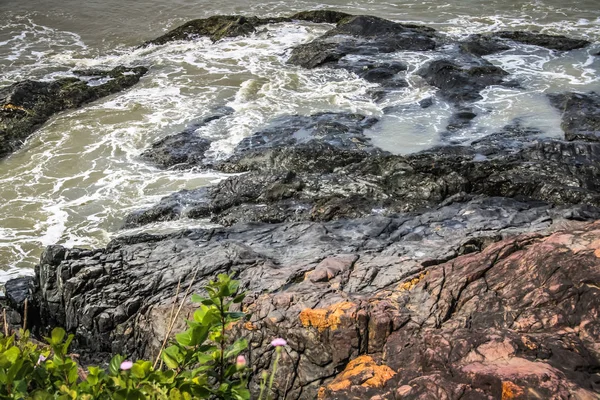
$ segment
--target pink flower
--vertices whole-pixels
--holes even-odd
[[[38,365],[43,362],[47,359],[43,354],[40,354],[37,362],[36,365]]]
[[[133,364],[133,362],[129,360],[128,360],[121,362],[120,369],[123,370],[128,370],[132,368]]]
[[[272,346],[277,347],[282,346],[286,346],[287,344],[286,340],[282,338],[275,338],[271,343]]]
[[[246,358],[242,355],[238,355],[236,361],[236,368],[238,369],[242,369],[246,367],[247,363]]]

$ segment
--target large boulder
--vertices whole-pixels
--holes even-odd
[[[65,78],[47,82],[26,80],[7,87],[0,88],[0,158],[14,152],[30,135],[53,115],[58,112],[68,109],[76,108],[105,96],[121,91],[136,84],[147,71],[145,67],[128,68],[124,67],[118,67],[108,71],[95,70],[75,71],[82,78]]]
[[[186,286],[195,274],[194,291],[218,273],[235,273],[248,293],[243,309],[252,314],[250,321],[236,330],[252,343],[249,357],[255,371],[251,389],[257,392],[260,373],[273,363],[273,352],[268,343],[275,337],[286,337],[289,346],[281,359],[275,394],[289,399],[391,397],[423,398],[434,393],[452,398],[454,393],[498,399],[503,391],[510,390],[517,394],[537,393],[544,398],[580,397],[599,389],[594,377],[600,355],[600,295],[597,283],[600,279],[600,225],[570,221],[573,209],[502,198],[463,198],[421,215],[403,215],[319,223],[251,224],[205,230],[191,230],[163,236],[141,235],[116,239],[106,249],[83,250],[49,246],[36,270],[37,296],[43,326],[60,325],[77,334],[77,347],[99,354],[106,351],[154,358],[167,329],[165,320],[179,280]],[[598,210],[578,209],[589,218],[599,218]],[[559,226],[568,230],[546,237]],[[515,237],[520,232],[538,232]]]
[[[389,53],[401,50],[416,50],[420,51],[433,50],[436,46],[437,35],[432,28],[408,24],[401,24],[377,17],[360,15],[347,17],[338,22],[337,26],[312,42],[300,45],[294,48],[288,61],[289,63],[307,68],[314,68],[319,66],[333,64],[347,55],[373,56],[382,53]]]
[[[230,15],[217,15],[206,18],[192,20],[178,27],[155,39],[146,42],[141,46],[156,45],[161,45],[172,41],[183,40],[191,40],[203,37],[208,37],[214,42],[224,38],[243,36],[256,32],[256,28],[266,24],[286,22],[297,20],[319,23],[336,23],[351,15],[331,10],[315,10],[300,12],[295,14],[290,17],[283,17],[263,18],[252,16]]]

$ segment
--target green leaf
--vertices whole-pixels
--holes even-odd
[[[124,359],[124,357],[120,355],[115,355],[111,360],[109,364],[109,370],[110,374],[115,375],[119,374],[120,370],[120,366]]]
[[[87,381],[90,385],[95,386],[98,382],[99,380],[97,375],[94,375],[88,374],[87,379]]]
[[[196,294],[193,294],[191,297],[191,301],[195,303],[202,303],[207,300],[211,300]]]
[[[62,343],[66,334],[65,330],[59,327],[57,327],[52,330],[51,335],[51,342],[50,344],[54,345],[58,345]]]
[[[240,386],[241,387],[233,387],[231,391],[232,391],[232,395],[234,399],[239,400],[250,400],[251,396],[251,395],[249,390],[245,388]]]
[[[237,356],[237,355],[243,351],[248,348],[248,343],[246,339],[241,339],[234,342],[234,344],[227,348],[226,352],[225,353],[225,358],[229,359],[229,358]]]
[[[63,345],[62,351],[63,349],[63,354],[67,354],[68,353],[68,349],[70,345],[74,338],[74,335],[72,334],[70,334],[67,339]]]
[[[175,335],[176,339],[177,342],[181,345],[185,346],[189,346],[192,341],[192,337],[190,333],[190,330],[183,332]]]
[[[77,382],[78,376],[78,370],[76,364],[73,364],[73,365],[69,371],[68,376],[69,384],[72,384]]]
[[[183,356],[177,346],[169,346],[163,351],[162,356],[163,360],[169,368],[175,369],[179,368],[179,366],[183,360]]]
[[[15,346],[13,346],[2,354],[3,358],[4,358],[11,363],[14,363],[21,354],[21,352],[19,348]]]
[[[245,313],[241,312],[230,312],[226,313],[227,322],[237,321],[245,317],[246,315]]]
[[[236,298],[233,299],[233,303],[237,304],[242,302],[246,296],[246,295],[245,291],[244,293],[241,293],[234,297]]]
[[[136,364],[133,365],[131,369],[131,373],[136,377],[140,379],[143,379],[145,376],[146,375],[144,370],[142,366],[136,363]]]

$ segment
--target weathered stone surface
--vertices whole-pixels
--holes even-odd
[[[352,15],[345,13],[332,10],[312,10],[310,11],[305,11],[299,12],[295,14],[290,17],[291,20],[299,20],[312,22],[317,23],[326,23],[337,24],[342,20],[346,18],[352,17]]]
[[[512,41],[530,45],[535,45],[553,50],[566,51],[582,48],[588,46],[590,42],[585,40],[569,38],[561,35],[550,35],[533,32],[519,31],[502,31],[486,34],[475,34],[471,35],[466,39],[460,42],[460,48],[465,52],[478,56],[485,56],[512,48],[507,44]]]
[[[78,334],[79,345],[92,350],[153,356],[165,332],[164,318],[179,279],[185,282],[198,269],[196,289],[219,272],[235,273],[250,293],[243,307],[253,316],[242,332],[252,343],[251,362],[258,371],[269,367],[273,354],[267,343],[274,337],[286,337],[289,347],[283,358],[275,392],[288,398],[362,398],[377,395],[388,398],[399,392],[410,398],[424,398],[432,393],[459,393],[499,398],[503,390],[534,391],[545,398],[589,393],[599,389],[594,376],[600,355],[599,291],[600,269],[600,225],[565,221],[566,209],[502,198],[479,198],[464,202],[455,202],[418,216],[379,217],[322,223],[253,224],[207,230],[193,230],[165,236],[143,235],[119,238],[100,251],[70,249],[64,259],[37,266],[37,293],[44,324],[65,326]],[[560,227],[569,229],[545,238],[543,232]],[[66,250],[55,246],[46,251],[56,254]],[[598,210],[588,210],[588,217],[598,218]],[[515,233],[541,232],[514,238]],[[257,390],[257,380],[250,387]]]
[[[600,390],[600,222],[585,222],[600,219],[600,144],[579,132],[596,129],[597,94],[551,96],[552,103],[561,110],[568,141],[544,138],[542,132],[516,123],[465,146],[452,144],[405,156],[392,155],[373,146],[365,133],[377,120],[350,113],[282,116],[241,142],[228,160],[206,160],[207,143],[187,132],[168,137],[149,150],[150,157],[167,167],[210,166],[218,171],[240,173],[209,187],[175,193],[151,208],[129,215],[127,227],[183,217],[212,219],[225,227],[189,230],[167,235],[143,234],[116,238],[105,249],[87,250],[48,246],[36,268],[35,297],[41,330],[58,324],[77,334],[77,346],[86,354],[122,353],[137,357],[154,357],[167,330],[165,319],[179,280],[187,283],[196,272],[195,291],[219,273],[235,274],[249,295],[241,307],[252,315],[249,323],[231,328],[250,339],[248,358],[255,372],[249,386],[256,393],[261,371],[271,367],[274,353],[268,342],[276,336],[287,340],[272,398],[294,399],[591,398]],[[506,73],[479,57],[502,49],[508,39],[480,34],[457,46],[428,28],[400,24],[369,16],[353,16],[323,10],[296,14],[289,19],[338,24],[320,39],[292,50],[292,59],[306,57],[307,67],[322,66],[347,69],[387,91],[401,86],[405,64],[378,60],[380,53],[401,50],[428,50],[444,43],[445,59],[433,61],[419,72],[429,84],[439,87],[439,96],[457,105],[447,132],[463,130],[476,115],[469,105],[487,85],[505,84]],[[217,38],[248,33],[266,20],[220,17],[181,28],[166,40],[185,39],[196,34]],[[542,43],[544,38],[521,35],[509,39]],[[187,303],[183,310],[189,315],[193,307]],[[432,106],[433,98],[420,105]]]
[[[49,82],[42,82],[27,80],[0,89],[0,158],[14,152],[29,136],[55,113],[68,109],[79,107],[84,104],[132,86],[147,72],[147,68],[143,67],[128,68],[124,67],[118,67],[110,71],[88,70],[75,72],[86,79],[74,78],[65,78]]]
[[[562,121],[561,126],[564,131],[567,140],[583,140],[596,142],[600,141],[600,96],[593,92],[587,94],[575,93],[549,94],[551,104],[559,110],[562,114]]]

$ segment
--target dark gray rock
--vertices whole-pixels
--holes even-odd
[[[508,74],[506,71],[483,60],[479,61],[480,65],[470,65],[462,66],[453,61],[446,59],[432,61],[423,67],[416,73],[424,78],[427,83],[438,88],[440,96],[447,100],[459,104],[470,102],[481,99],[480,91],[485,88],[492,85],[501,85],[505,83],[505,78]]]
[[[182,169],[200,166],[205,166],[205,154],[209,149],[212,142],[211,140],[198,136],[195,131],[200,128],[211,122],[219,119],[234,112],[230,107],[217,107],[212,114],[205,117],[198,123],[193,124],[184,131],[177,134],[168,136],[152,144],[150,148],[141,153],[141,157],[163,168],[171,168]]]
[[[549,94],[551,104],[559,110],[562,114],[562,121],[561,126],[564,131],[567,140],[579,140],[592,141],[596,142],[600,141],[600,96],[593,92],[587,94],[575,93]]]
[[[368,16],[353,16],[341,20],[336,27],[312,42],[298,46],[294,48],[288,61],[289,63],[307,68],[313,68],[324,65],[334,64],[347,55],[373,56],[383,53],[389,53],[401,50],[416,50],[420,51],[433,50],[436,46],[436,37],[435,30],[421,26],[397,23],[376,17]]]
[[[503,40],[493,37],[488,34],[474,34],[459,43],[460,49],[465,52],[479,57],[496,53],[502,51],[510,49],[510,47]]]
[[[91,70],[81,71],[75,71],[83,78],[65,78],[47,82],[41,82],[28,80],[16,83],[7,87],[0,88],[0,158],[4,157],[18,149],[27,138],[53,115],[63,110],[76,108],[105,96],[121,91],[134,85],[147,72],[147,68],[143,67],[128,68],[124,67],[118,67],[108,71]]]
[[[256,32],[256,28],[264,25],[273,23],[290,22],[295,20],[299,20],[318,23],[337,23],[350,15],[345,13],[329,10],[302,11],[289,17],[263,18],[252,16],[230,15],[217,15],[202,19],[198,19],[190,21],[178,27],[155,39],[146,42],[141,46],[156,45],[161,45],[172,41],[181,40],[192,40],[201,37],[208,37],[214,42],[227,37],[235,37],[247,35]]]
[[[338,139],[329,142],[328,132],[346,133],[336,125],[319,139],[311,139],[299,144],[288,140],[299,127],[289,124],[289,130],[283,137],[268,129],[269,134],[242,143],[232,158],[214,167],[225,172],[248,172],[243,175],[233,176],[211,187],[182,192],[167,197],[155,206],[127,216],[126,228],[158,220],[187,218],[208,218],[217,223],[228,225],[238,222],[324,221],[373,215],[387,215],[434,206],[462,192],[483,195],[533,199],[550,203],[570,205],[581,204],[600,205],[599,184],[600,143],[566,142],[541,137],[542,132],[517,125],[509,126],[497,133],[476,141],[469,146],[443,146],[408,156],[391,155],[368,147],[363,149]]]
[[[543,47],[553,50],[563,51],[567,51],[582,48],[587,46],[591,43],[587,40],[570,38],[560,35],[550,35],[524,31],[503,31],[492,34],[495,36],[506,39],[525,44]]]
[[[465,128],[471,125],[471,121],[476,118],[477,114],[473,112],[473,108],[463,108],[463,109],[456,111],[451,117],[446,128],[450,132],[455,132]]]

